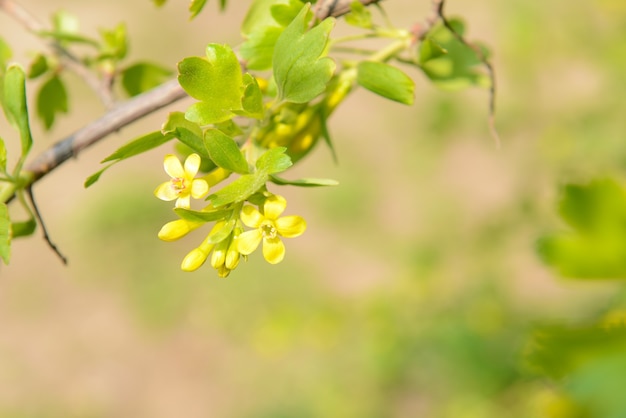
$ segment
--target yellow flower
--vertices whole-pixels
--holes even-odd
[[[161,240],[171,242],[179,239],[183,237],[192,231],[203,225],[203,222],[196,222],[190,221],[183,219],[178,219],[178,220],[167,222],[161,229],[158,234],[158,236]]]
[[[265,200],[262,213],[252,206],[244,206],[241,213],[241,219],[244,224],[256,229],[244,232],[236,238],[238,252],[244,255],[248,255],[255,251],[262,240],[263,242],[263,253],[265,260],[272,264],[276,264],[283,260],[285,253],[285,247],[280,237],[290,238],[299,236],[306,230],[306,222],[301,216],[291,216],[279,217],[286,208],[286,201],[283,197],[276,195],[272,195]]]
[[[208,183],[203,179],[196,179],[195,177],[200,167],[201,159],[199,155],[194,153],[189,155],[185,161],[183,166],[177,157],[171,154],[166,155],[164,161],[164,168],[167,174],[171,177],[170,181],[165,182],[158,186],[154,193],[157,198],[166,201],[171,201],[177,199],[175,206],[179,208],[190,208],[190,198],[199,199],[208,193],[209,189]]]
[[[181,264],[181,270],[189,272],[194,271],[203,265],[211,252],[215,246],[211,241],[212,236],[224,226],[225,222],[219,221],[214,226],[211,231],[199,246],[188,253],[183,260]]]

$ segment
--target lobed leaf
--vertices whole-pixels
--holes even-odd
[[[278,91],[278,99],[296,103],[304,103],[310,101],[324,91],[335,70],[335,64],[333,60],[324,56],[329,34],[334,25],[334,18],[327,19],[307,32],[308,23],[311,19],[310,5],[308,3],[287,27],[279,37],[274,50],[273,61],[274,75]]]
[[[243,75],[244,89],[244,93],[242,99],[242,106],[243,110],[242,115],[258,119],[262,119],[264,115],[263,96],[257,81],[254,77],[247,73]]]
[[[65,86],[61,79],[56,75],[52,75],[46,82],[42,84],[37,94],[36,100],[37,116],[43,121],[45,129],[48,130],[53,126],[57,113],[68,113],[68,98]]]
[[[358,84],[367,89],[379,95],[394,101],[409,105],[413,104],[414,94],[414,83],[412,79],[399,69],[388,64],[379,62],[361,61],[358,66],[357,79]]]
[[[179,74],[178,79],[180,84],[189,95],[200,101],[187,109],[185,116],[191,121],[204,125],[226,121],[234,116],[233,110],[241,110],[241,97],[242,75],[239,61],[231,48],[225,45],[209,44],[206,50],[208,58],[192,57],[186,58],[178,64]]]
[[[12,231],[11,230],[11,221],[10,221],[8,208],[6,203],[0,201],[0,256],[6,265],[10,260],[10,248]]]
[[[237,144],[233,139],[219,130],[215,129],[207,129],[204,135],[204,143],[211,159],[216,165],[230,171],[242,174],[249,174],[248,164]]]

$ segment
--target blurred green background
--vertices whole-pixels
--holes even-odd
[[[421,417],[454,418],[516,417],[625,417],[619,405],[608,412],[592,402],[580,407],[589,392],[579,386],[572,391],[562,379],[548,380],[528,359],[537,326],[583,322],[624,306],[623,286],[614,280],[578,281],[564,279],[542,264],[535,247],[540,236],[566,228],[555,211],[562,184],[600,177],[621,178],[626,162],[626,3],[620,0],[535,2],[478,0],[447,2],[447,14],[465,19],[468,39],[481,41],[491,48],[498,81],[498,125],[503,145],[498,150],[487,129],[487,91],[474,89],[451,93],[436,89],[420,73],[409,70],[417,84],[415,106],[406,107],[358,90],[335,113],[330,126],[340,163],[335,165],[329,151],[321,146],[289,175],[337,178],[339,187],[319,189],[274,188],[288,199],[287,213],[304,215],[309,226],[305,236],[287,242],[287,260],[273,267],[254,254],[227,279],[218,279],[210,267],[187,275],[178,269],[183,256],[203,238],[197,234],[176,243],[161,243],[155,235],[162,224],[174,218],[169,205],[156,199],[151,192],[165,179],[162,167],[163,148],[117,166],[88,191],[81,188],[85,178],[98,169],[98,161],[134,136],[159,127],[168,111],[159,112],[86,151],[35,186],[36,197],[53,239],[70,260],[65,268],[39,237],[15,241],[11,265],[0,268],[0,417],[214,417],[271,418],[304,417]],[[61,7],[79,16],[87,33],[125,21],[131,34],[131,60],[148,59],[170,67],[187,55],[201,55],[207,42],[238,43],[238,28],[249,2],[233,2],[224,14],[218,14],[216,0],[191,24],[183,3],[173,0],[159,11],[148,2],[22,0],[22,4],[42,19]],[[72,80],[72,117],[64,118],[49,135],[38,131],[36,147],[41,150],[103,112],[79,80]],[[396,25],[407,27],[429,15],[429,1],[389,0],[383,3]],[[0,15],[0,35],[12,43],[21,43],[24,61],[39,44],[6,16]],[[597,378],[589,369],[587,383]],[[168,109],[184,109],[186,101]],[[599,377],[609,386],[619,384]]]

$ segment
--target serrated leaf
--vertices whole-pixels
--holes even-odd
[[[359,85],[379,95],[394,101],[409,105],[413,104],[414,94],[414,83],[412,79],[399,69],[388,64],[379,62],[361,61],[358,66],[357,81]]]
[[[224,219],[231,216],[233,210],[229,209],[206,211],[197,211],[181,208],[175,208],[174,211],[181,218],[191,222],[208,222],[220,220]]]
[[[117,160],[123,160],[143,153],[157,147],[171,140],[174,136],[171,134],[164,134],[160,131],[155,131],[141,136],[116,150],[116,151],[101,161],[101,163]]]
[[[254,172],[256,173],[244,175],[234,181],[217,192],[208,197],[207,200],[210,200],[214,207],[218,207],[230,203],[243,201],[256,192],[265,185],[268,179],[267,173],[263,171]]]
[[[26,221],[12,223],[12,238],[14,238],[32,235],[36,229],[37,224],[34,218],[32,218]]]
[[[260,156],[256,162],[256,166],[258,170],[271,174],[284,171],[289,168],[292,164],[291,158],[286,153],[286,147],[276,147],[267,151]]]
[[[42,54],[37,54],[37,55],[30,65],[28,73],[28,79],[34,79],[48,71],[49,68],[46,56]]]
[[[430,31],[428,41],[422,44],[422,48],[427,48],[419,53],[419,62],[422,69],[435,85],[446,89],[453,90],[467,87],[471,85],[476,85],[487,88],[490,84],[490,78],[483,72],[481,60],[474,50],[462,42],[444,25],[440,24]],[[450,19],[449,24],[459,36],[464,33],[464,23],[457,19]],[[481,48],[484,55],[488,55],[488,50]]]
[[[324,91],[335,70],[335,64],[333,60],[324,56],[329,34],[334,25],[334,18],[328,18],[307,32],[308,24],[312,16],[309,3],[307,4],[281,34],[276,43],[273,58],[274,77],[276,81],[279,100],[283,100],[296,103],[304,103],[310,101]]]
[[[189,11],[191,14],[190,19],[194,18],[199,14],[206,4],[207,0],[191,0],[189,7]]]
[[[207,48],[207,58],[194,57],[186,58],[178,64],[179,74],[178,79],[180,84],[187,93],[201,102],[195,104],[188,108],[185,114],[186,118],[201,125],[206,125],[226,121],[234,116],[233,110],[241,110],[241,97],[242,75],[239,62],[231,48],[225,45],[209,44]]]
[[[242,174],[249,174],[247,162],[234,139],[228,136],[219,130],[215,129],[207,129],[204,134],[204,144],[212,161],[218,166],[230,171]]]
[[[57,113],[68,113],[68,98],[64,83],[62,81],[58,76],[54,75],[42,84],[37,94],[36,102],[37,108],[37,114],[44,124],[45,129],[48,130],[53,126]]]
[[[0,256],[5,264],[9,264],[11,251],[11,234],[12,236],[11,227],[11,222],[9,216],[8,208],[5,202],[0,202]]]
[[[151,89],[159,85],[167,78],[171,76],[172,71],[158,65],[146,62],[137,63],[124,69],[121,73],[122,86],[129,96],[135,96]]]
[[[350,12],[345,17],[345,21],[350,25],[363,28],[368,29],[372,27],[372,19],[370,11],[359,1],[353,1],[350,5]]]
[[[14,128],[19,131],[21,142],[21,149],[22,157],[27,155],[32,145],[32,139],[28,115],[25,84],[25,72],[19,65],[10,65],[4,77],[3,93],[4,97],[2,102],[7,119]]]
[[[161,133],[166,134],[174,134],[181,142],[187,146],[194,152],[198,153],[203,159],[210,160],[210,157],[204,143],[202,130],[197,123],[187,120],[182,112],[173,112],[168,115],[168,118],[162,127]]]
[[[336,180],[329,179],[311,178],[306,178],[295,180],[290,180],[284,179],[274,175],[270,175],[269,178],[274,184],[281,185],[289,185],[301,187],[316,187],[335,186],[339,184]]]
[[[626,189],[612,180],[596,180],[584,185],[565,185],[559,207],[560,216],[574,229],[543,237],[538,243],[538,251],[544,262],[554,267],[565,277],[580,278],[617,278],[626,279]]]

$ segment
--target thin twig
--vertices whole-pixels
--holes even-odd
[[[442,23],[453,35],[456,39],[467,47],[472,49],[486,69],[490,81],[489,96],[489,114],[488,123],[490,132],[496,144],[497,149],[501,147],[501,141],[495,125],[496,101],[496,83],[495,70],[492,64],[487,58],[481,48],[474,44],[466,40],[463,36],[456,32],[445,16],[444,12],[445,0],[433,0],[433,7]]]
[[[43,233],[43,237],[48,245],[62,261],[64,265],[67,265],[68,261],[67,257],[62,254],[58,248],[51,240],[46,227],[44,223],[37,205],[35,201],[32,189],[32,185],[26,188],[26,189],[34,212],[38,222],[42,229]]]
[[[351,9],[350,5],[353,0],[326,0],[324,1],[319,1],[314,7],[315,16],[319,20],[323,20],[328,17],[338,17],[343,15],[349,13]],[[372,4],[377,3],[382,0],[358,0],[365,6]]]
[[[106,80],[102,81],[74,55],[55,40],[51,40],[47,44],[60,58],[64,66],[68,68],[80,77],[96,94],[101,102],[109,109],[113,107],[115,103],[111,90],[107,85]],[[0,10],[2,10],[23,26],[28,31],[36,35],[46,29],[34,16],[19,4],[11,0],[0,0]]]
[[[188,96],[179,84],[175,78],[147,92],[137,96],[118,106],[101,117],[65,138],[59,141],[42,153],[25,168],[33,174],[33,181],[36,181],[70,158],[77,156],[80,151],[110,134],[159,109]]]

